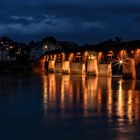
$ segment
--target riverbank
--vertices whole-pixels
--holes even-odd
[[[0,72],[31,72],[32,70],[31,62],[29,61],[20,62],[18,61],[0,61]]]

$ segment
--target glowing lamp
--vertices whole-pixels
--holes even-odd
[[[49,47],[46,45],[43,47],[46,49]]]
[[[118,62],[121,64],[124,62],[121,60]]]

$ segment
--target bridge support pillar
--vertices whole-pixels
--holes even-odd
[[[64,64],[60,63],[56,63],[55,66],[55,72],[58,73],[62,73],[62,65]]]
[[[123,75],[122,73],[123,78],[124,78],[136,79],[136,74],[135,63],[134,59],[129,59],[125,60],[125,62],[123,64],[123,73],[122,71]]]
[[[71,63],[70,66],[70,70],[71,74],[85,74],[85,63]]]
[[[62,73],[65,74],[70,74],[70,62],[68,61],[63,61],[62,68]]]
[[[49,61],[48,64],[48,72],[55,72],[55,61]]]
[[[111,77],[112,75],[112,68],[111,63],[107,64],[99,64],[98,67],[98,75],[100,76]]]
[[[92,60],[88,60],[87,65],[87,74],[89,75],[98,76],[98,64],[97,59],[90,59]]]

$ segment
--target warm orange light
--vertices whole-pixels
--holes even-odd
[[[89,54],[87,50],[85,53],[84,51],[83,57],[83,61],[86,62],[88,60]]]
[[[137,49],[136,52],[136,54],[140,54],[140,49]]]
[[[135,52],[134,58],[137,63],[140,63],[140,49],[137,49]]]
[[[121,60],[118,62],[121,64],[124,62]]]
[[[65,53],[62,53],[62,61],[66,60],[65,59],[65,55],[66,57]]]
[[[129,52],[132,54],[134,54],[134,51],[132,50]]]
[[[41,71],[45,71],[45,66],[46,56],[44,56],[40,61],[41,65],[40,63],[41,67]]]
[[[114,52],[113,54],[113,51],[110,50],[107,55],[108,56],[113,56]]]
[[[43,104],[45,116],[47,114],[47,110],[48,96],[48,80],[46,76],[46,75],[43,74],[42,76],[42,80],[43,84],[42,83],[43,87]]]
[[[49,83],[48,87],[49,85],[49,91],[48,89],[49,93],[48,91],[49,97],[48,96],[49,99],[47,100],[50,100],[52,104],[51,105],[52,108],[56,106],[55,102],[56,100],[56,85],[55,74],[50,74],[48,75]]]
[[[68,60],[71,62],[73,61],[74,57],[74,53],[70,53]]]
[[[116,64],[112,66],[117,66],[118,65],[120,70],[121,66],[122,66],[124,70],[125,68],[125,64],[129,63],[127,62],[128,60],[128,58],[123,58],[119,56],[116,57],[118,57],[117,60],[113,60],[117,63]]]
[[[80,51],[79,53],[78,51],[77,55],[81,55]]]
[[[116,94],[118,94],[117,99],[116,105],[117,107],[116,113],[118,114],[115,114],[119,117],[118,121],[119,125],[121,125],[125,122],[122,121],[122,117],[123,118],[125,113],[124,110],[124,106],[125,102],[124,104],[124,99],[122,87],[122,80],[120,80],[119,83],[118,93]]]
[[[70,73],[70,62],[68,61],[64,61],[62,67],[62,71],[63,69],[64,73]]]
[[[55,53],[53,56],[53,60],[55,61],[57,57],[57,55]]]
[[[104,53],[100,52],[98,54],[98,61],[101,61],[102,57],[103,59],[103,54]]]
[[[119,57],[122,58],[126,58],[127,54],[126,50],[121,50],[119,53]]]
[[[84,55],[85,57],[89,55],[88,51],[84,52]]]

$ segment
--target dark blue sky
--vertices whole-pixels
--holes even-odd
[[[54,35],[57,39],[61,40],[65,40],[76,41],[82,43],[88,42],[89,43],[93,42],[94,43],[102,41],[115,36],[119,36],[124,40],[140,39],[140,0],[1,0],[0,3],[1,8],[0,9],[0,35],[9,35],[13,39],[18,41],[27,42],[33,40],[39,40],[45,36]]]

